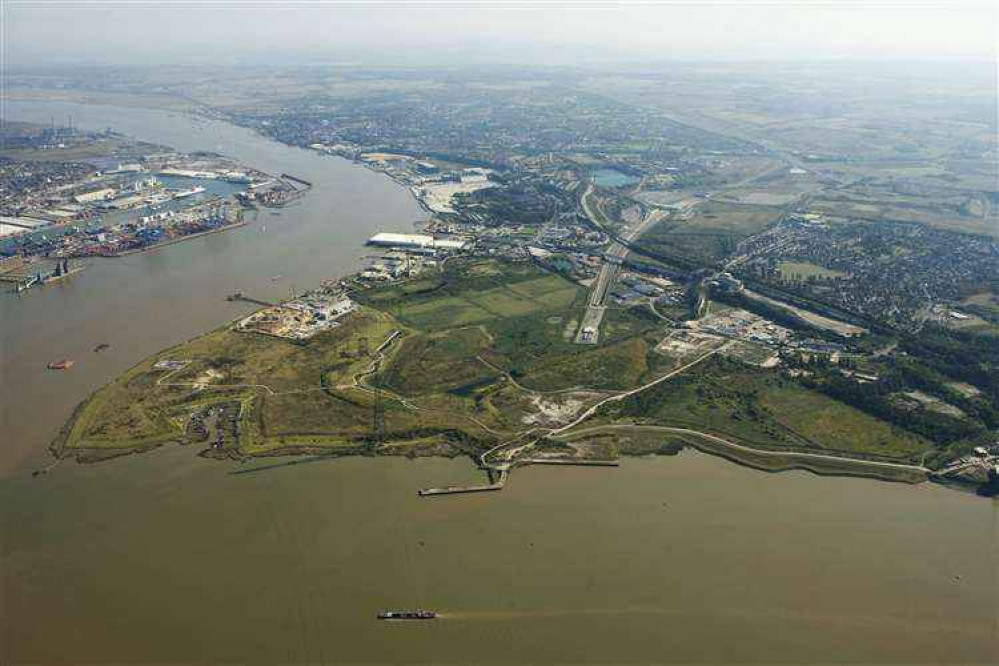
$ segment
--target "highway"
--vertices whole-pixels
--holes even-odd
[[[620,268],[628,253],[627,246],[615,239],[604,253],[604,260],[591,292],[587,310],[584,316],[575,340],[576,344],[597,344],[599,340],[599,329],[603,316],[607,294],[616,281]],[[661,220],[665,215],[663,211],[656,209],[645,216],[642,221],[622,234],[623,241],[630,243],[636,239],[649,228]],[[595,188],[591,182],[579,200],[584,213],[598,228],[608,232],[603,215],[594,212],[589,199]]]

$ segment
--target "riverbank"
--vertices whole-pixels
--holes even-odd
[[[909,483],[921,483],[927,480],[930,470],[921,466],[864,460],[840,456],[760,449],[737,443],[709,433],[700,433],[688,429],[663,426],[625,425],[604,425],[574,431],[562,436],[569,442],[600,434],[659,434],[679,440],[701,452],[721,457],[732,462],[762,471],[774,473],[795,470],[802,470],[825,476],[841,476],[867,478],[885,481]]]
[[[374,163],[355,156],[322,150],[317,148],[309,147],[308,149],[319,155],[341,159],[362,167],[369,171],[388,178],[392,182],[405,190],[412,199],[427,216],[433,216],[435,213],[415,191],[413,185],[387,169],[380,168]],[[275,140],[262,132],[259,132],[260,136],[270,139]],[[413,226],[419,225],[420,221],[414,221]]]
[[[564,389],[557,399],[579,402],[558,423],[551,421],[550,430],[535,425],[555,412],[530,387],[506,380],[517,367],[496,352],[512,345],[508,312],[520,316],[534,308],[536,321],[549,322],[554,295],[563,294],[562,309],[586,295],[572,284],[533,265],[479,259],[452,260],[439,274],[421,277],[414,282],[362,288],[352,295],[361,302],[343,326],[294,344],[224,326],[148,357],[93,394],[52,446],[56,455],[90,462],[168,443],[197,444],[184,433],[188,417],[212,402],[239,400],[243,406],[236,439],[225,450],[208,452],[209,457],[248,459],[263,455],[456,455],[467,455],[487,470],[495,471],[553,458],[555,464],[612,464],[599,446],[573,456],[548,455],[534,445],[546,437],[577,442],[589,436],[661,435],[739,464],[770,472],[800,469],[820,475],[847,476],[908,483],[924,482],[932,470],[921,466],[823,450],[763,449],[696,429],[653,425],[606,424],[587,427],[585,421],[607,406],[655,389],[676,376],[693,374],[712,361],[713,352],[638,384],[622,385],[610,394]],[[597,365],[587,372],[602,375],[621,368],[620,361],[601,348],[572,353],[589,355]],[[547,378],[552,387],[579,386],[582,380],[556,352],[552,360],[561,374]],[[468,312],[485,312],[479,302],[493,310],[486,322],[469,327]],[[381,354],[386,342],[371,350],[376,341],[398,339],[391,354]],[[123,422],[120,415],[124,409],[141,418],[137,424]],[[553,336],[562,336],[561,318],[551,326]],[[637,342],[627,338],[616,345],[631,350]],[[529,385],[538,381],[528,372],[519,371]],[[543,294],[546,307],[527,294]],[[495,362],[485,363],[480,355],[489,354]]]
[[[191,234],[146,246],[121,252],[117,252],[106,256],[109,258],[118,258],[152,251],[189,240],[246,226],[247,222],[244,220],[243,220],[208,230]]]

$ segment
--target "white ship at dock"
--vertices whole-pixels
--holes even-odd
[[[201,186],[196,186],[191,188],[180,190],[174,190],[168,191],[173,199],[179,199],[184,198],[205,192],[205,188]]]

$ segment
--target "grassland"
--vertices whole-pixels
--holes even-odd
[[[461,275],[460,281],[452,274],[438,279],[424,279],[413,284],[395,285],[362,295],[363,300],[375,307],[387,311],[404,324],[418,329],[441,330],[499,319],[514,318],[551,310],[561,311],[571,306],[580,298],[581,289],[560,277],[542,273],[531,265],[512,265],[509,269],[501,271],[490,265],[480,265]]]
[[[797,262],[783,261],[779,264],[778,269],[784,279],[802,281],[806,281],[812,278],[820,278],[820,279],[845,277],[845,273],[820,266],[816,264],[805,262]]]
[[[907,196],[884,190],[876,190],[872,192],[848,192],[844,194],[822,193],[811,202],[811,210],[832,215],[877,221],[911,222],[949,231],[999,237],[999,217],[993,205],[984,197],[954,196]],[[901,177],[915,175],[902,172]]]
[[[530,263],[451,261],[444,270],[420,279],[354,291],[359,307],[341,326],[298,344],[224,327],[144,360],[83,403],[54,445],[59,454],[88,459],[143,450],[169,442],[190,443],[185,427],[191,413],[218,402],[239,402],[238,439],[233,447],[203,453],[234,457],[288,453],[428,455],[473,454],[541,428],[559,426],[606,396],[650,382],[676,365],[655,349],[668,325],[643,308],[607,311],[605,340],[598,346],[572,344],[565,336],[566,322],[582,317],[587,291]],[[681,427],[724,436],[760,449],[821,451],[899,460],[917,459],[930,443],[773,373],[732,361],[717,359],[602,409],[587,425],[644,424]]]
[[[849,476],[872,478],[905,483],[918,483],[926,480],[927,473],[911,466],[903,467],[877,461],[782,450],[769,450],[748,447],[716,436],[687,432],[682,429],[656,426],[596,426],[575,432],[565,438],[575,447],[592,447],[606,451],[605,456],[624,455],[674,455],[687,446],[702,452],[722,457],[744,466],[770,472],[779,472],[791,470],[804,470],[820,475]]]
[[[962,302],[963,305],[978,307],[996,316],[999,316],[999,295],[991,292],[982,292],[984,293],[974,294],[966,298]]]
[[[782,209],[772,206],[750,205],[710,201],[701,204],[694,215],[688,220],[666,220],[644,234],[638,243],[638,247],[659,255],[692,258],[710,264],[720,260],[732,252],[739,241],[764,229],[779,220]]]
[[[535,408],[526,397],[532,389],[512,385],[514,374],[525,383],[555,389],[598,383],[618,386],[634,380],[645,371],[646,344],[636,335],[605,348],[581,350],[564,341],[564,321],[579,316],[587,292],[573,283],[528,264],[485,262],[465,262],[423,279],[361,290],[354,296],[363,305],[340,326],[299,344],[224,327],[147,359],[95,393],[78,410],[54,446],[61,453],[85,458],[97,452],[129,452],[172,442],[187,442],[185,425],[190,414],[206,405],[235,400],[241,404],[237,455],[309,451],[362,452],[389,445],[396,454],[411,442],[416,451],[440,453],[480,449],[523,428]],[[376,385],[381,394],[383,429],[377,439],[373,433]],[[396,330],[400,335],[382,351],[378,349]],[[580,353],[575,361],[567,363],[566,348]]]
[[[475,358],[487,348],[490,340],[487,332],[481,327],[468,327],[430,333],[416,333],[406,338],[384,374],[384,384],[404,395],[411,396],[449,391],[461,392],[465,388],[482,385],[498,378],[499,374],[484,363],[474,362]]]
[[[369,309],[349,318],[341,328],[321,334],[306,346],[223,327],[147,359],[95,393],[76,413],[72,425],[58,446],[65,449],[129,448],[183,440],[185,416],[197,406],[236,398],[244,403],[241,447],[260,447],[271,433],[285,433],[300,427],[302,415],[326,396],[340,407],[337,419],[352,423],[370,411],[335,398],[326,388],[350,383],[368,362],[359,352],[363,340],[370,340],[370,348],[376,347],[392,331],[393,321],[383,314]],[[157,367],[163,360],[184,363],[182,368],[174,370]]]
[[[930,442],[773,373],[751,369],[737,362],[713,359],[680,376],[621,402],[610,404],[592,423],[633,423],[682,427],[723,436],[762,449],[780,449],[849,454],[904,461],[915,461],[932,446]]]

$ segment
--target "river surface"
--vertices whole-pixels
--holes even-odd
[[[121,259],[95,262],[67,283],[0,300],[2,407],[0,446],[0,663],[43,662],[454,662],[914,662],[991,662],[999,651],[999,513],[997,503],[929,484],[911,486],[856,479],[821,478],[805,473],[765,474],[691,451],[672,458],[629,459],[618,469],[529,468],[516,471],[503,492],[420,500],[417,488],[481,479],[467,460],[341,459],[288,466],[276,458],[243,465],[199,459],[190,448],[172,447],[96,465],[61,464],[45,477],[31,478],[30,470],[46,462],[45,447],[73,406],[92,390],[148,354],[232,319],[246,309],[223,301],[235,289],[272,298],[355,268],[364,238],[377,230],[404,230],[422,214],[403,188],[359,166],[276,144],[242,129],[150,110],[8,103],[11,119],[40,120],[72,114],[80,127],[108,127],[183,150],[213,149],[270,172],[289,172],[317,183],[306,199],[274,216],[265,211],[249,226]],[[373,619],[378,609],[432,607],[444,616],[430,623],[384,623]],[[66,374],[44,371],[45,362],[66,356],[78,361]],[[99,355],[91,350],[101,341],[113,346]]]

